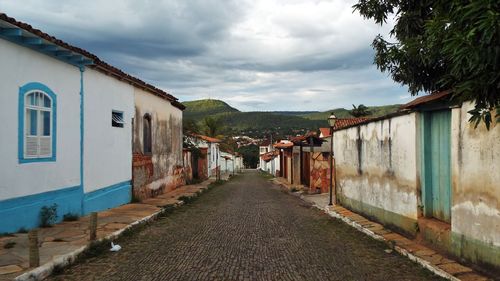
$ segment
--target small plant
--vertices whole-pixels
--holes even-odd
[[[72,212],[65,214],[63,217],[63,221],[77,221],[79,219],[79,215],[75,213],[70,213]]]
[[[195,201],[193,200],[195,199],[190,196],[181,196],[177,199],[181,201],[182,201],[186,204],[188,204],[192,202],[193,201]]]
[[[6,243],[3,245],[4,250],[5,249],[8,249],[13,248],[16,244],[16,242],[10,241]]]
[[[297,188],[293,187],[289,190],[292,192],[296,192],[299,190]]]
[[[26,228],[22,227],[18,230],[18,233],[28,233],[28,230]]]
[[[43,227],[51,227],[56,221],[58,217],[57,214],[57,207],[58,205],[54,203],[53,205],[49,206],[43,206],[40,211],[40,226]]]

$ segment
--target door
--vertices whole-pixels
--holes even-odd
[[[441,110],[424,113],[423,123],[424,141],[423,139],[424,150],[424,190],[424,211],[426,216],[435,218],[447,222],[451,222],[451,166],[450,162],[451,152],[451,110]]]
[[[310,154],[312,153],[307,152],[303,152],[302,155],[303,159],[302,174],[302,184],[309,188],[310,186]]]

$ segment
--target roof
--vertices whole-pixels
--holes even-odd
[[[419,97],[408,103],[401,106],[400,109],[411,109],[423,104],[434,101],[438,100],[443,99],[451,94],[451,91],[447,90],[449,91],[445,91],[437,92]]]
[[[262,141],[259,145],[260,146],[269,146],[271,144],[270,140],[266,139]]]
[[[362,117],[358,117],[356,118],[340,118],[336,121],[333,129],[336,130],[342,129],[342,128],[354,125],[370,120],[372,118]]]
[[[324,137],[330,136],[330,128],[319,128],[320,132],[320,134]]]
[[[294,143],[289,141],[280,141],[280,142],[273,145],[276,148],[281,148],[279,149],[285,148],[289,148],[294,146]]]
[[[221,141],[220,139],[214,138],[208,136],[200,135],[196,135],[196,137],[200,138],[208,142],[213,143],[220,143]]]
[[[276,151],[271,151],[263,154],[260,156],[263,161],[268,162],[272,160],[278,156],[279,156],[279,151],[275,150]]]
[[[138,88],[140,88],[169,101],[174,106],[182,110],[186,107],[180,103],[177,98],[166,92],[133,76],[132,76],[113,66],[105,62],[95,55],[85,50],[69,44],[59,39],[32,27],[31,25],[19,21],[0,12],[0,20],[25,31],[40,38],[65,49],[65,51],[71,51],[90,59],[93,61],[91,67],[99,71],[123,81],[124,81]],[[48,45],[40,44],[32,46],[32,50],[38,48],[39,52]],[[57,49],[50,51],[42,51],[45,53],[53,52],[56,57],[58,52],[63,51]]]

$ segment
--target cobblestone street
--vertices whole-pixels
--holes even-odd
[[[248,172],[204,194],[193,203],[183,207],[153,223],[141,231],[115,241],[123,247],[119,252],[108,252],[82,261],[48,280],[237,280],[441,280],[418,265],[395,253],[386,253],[387,246],[308,206],[298,198],[285,194],[255,172]]]

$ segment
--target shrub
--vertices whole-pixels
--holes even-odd
[[[79,215],[75,213],[68,213],[63,216],[63,221],[77,221],[79,219]]]
[[[51,227],[56,221],[58,217],[57,214],[57,204],[54,203],[53,205],[49,206],[43,206],[40,211],[40,226],[43,227]]]

